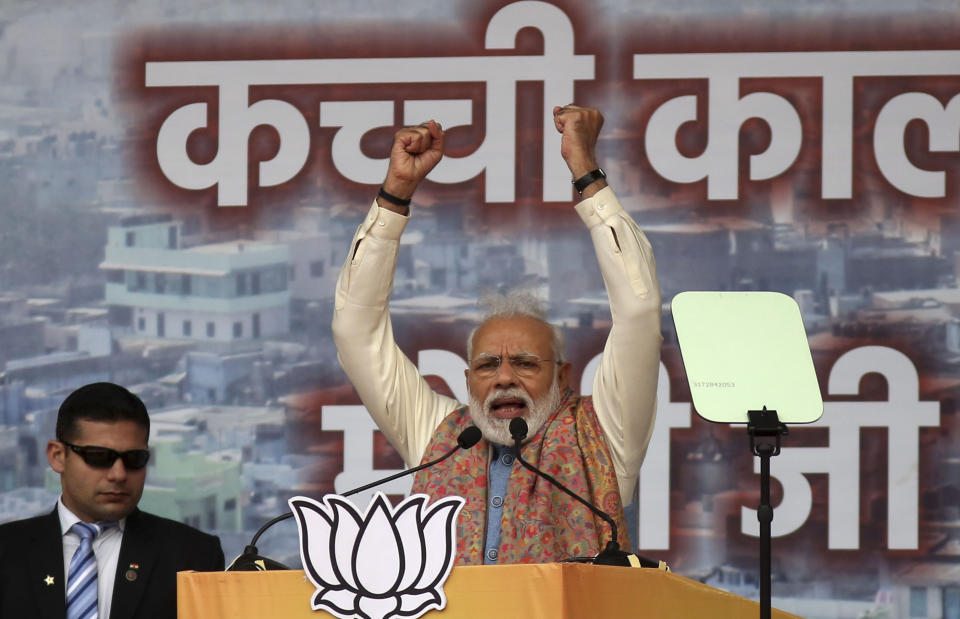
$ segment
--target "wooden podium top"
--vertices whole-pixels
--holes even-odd
[[[444,588],[448,604],[443,611],[431,610],[424,618],[466,619],[493,613],[522,619],[605,618],[624,618],[688,619],[692,617],[710,617],[714,619],[742,619],[759,616],[759,605],[755,602],[661,570],[564,563],[454,567]],[[287,619],[329,617],[327,612],[310,610],[310,600],[315,590],[302,571],[183,573],[178,573],[178,619],[260,619],[264,617]],[[772,616],[779,619],[800,619],[793,615],[774,609]]]

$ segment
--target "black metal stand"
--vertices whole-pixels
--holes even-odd
[[[788,434],[787,426],[780,422],[776,411],[768,410],[765,405],[762,410],[748,410],[748,432],[750,436],[751,452],[760,458],[761,468],[761,496],[757,514],[760,525],[760,619],[771,619],[771,524],[773,517],[773,509],[770,502],[770,458],[779,454],[781,446],[781,436]]]

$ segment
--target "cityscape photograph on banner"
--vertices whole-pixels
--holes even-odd
[[[813,423],[792,425],[772,463],[773,606],[810,618],[960,617],[960,427],[956,411],[960,390],[960,17],[952,3],[756,3],[495,0],[227,3],[29,2],[0,6],[0,176],[5,188],[0,218],[0,523],[50,512],[61,490],[44,457],[62,400],[76,387],[96,380],[120,383],[143,399],[151,415],[150,455],[141,509],[218,534],[229,562],[265,522],[287,511],[291,499],[322,529],[337,514],[360,521],[370,512],[388,523],[406,513],[428,518],[405,476],[351,497],[351,510],[324,499],[405,469],[341,369],[331,330],[339,270],[387,172],[394,132],[435,119],[445,131],[446,154],[416,193],[400,248],[389,311],[398,345],[435,391],[466,403],[467,339],[482,313],[476,302],[486,292],[522,288],[544,301],[565,337],[574,390],[589,396],[613,318],[592,243],[573,208],[578,201],[554,126],[554,107],[574,103],[604,114],[596,155],[611,187],[652,244],[663,301],[656,421],[627,520],[632,551],[667,563],[673,573],[750,598],[758,598],[760,468],[744,425],[707,422],[694,410],[669,301],[685,291],[772,291],[798,304],[823,402],[823,415]],[[257,546],[263,555],[313,574],[317,607],[347,616],[355,607],[403,617],[448,603],[432,581],[406,598],[369,596],[327,579],[339,557],[312,557],[290,521],[270,529]]]

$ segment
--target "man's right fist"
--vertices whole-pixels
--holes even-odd
[[[562,134],[561,143],[561,154],[568,166],[574,178],[578,178],[590,171],[597,168],[595,149],[600,131],[603,125],[604,119],[601,113],[595,109],[570,104],[560,107],[555,107],[553,111],[556,130]]]
[[[420,183],[439,162],[442,158],[444,146],[444,134],[440,124],[432,120],[419,125],[400,129],[395,135],[391,150],[389,167],[383,186],[383,190],[401,199],[410,199]]]

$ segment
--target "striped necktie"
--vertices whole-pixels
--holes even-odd
[[[100,534],[117,523],[101,523],[95,524],[83,522],[77,522],[70,529],[81,538],[80,544],[70,562],[66,594],[66,619],[98,619],[98,574],[96,558],[93,550],[92,541]]]

